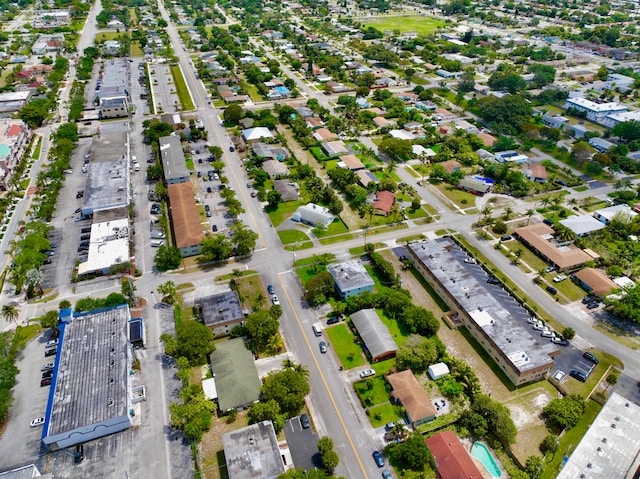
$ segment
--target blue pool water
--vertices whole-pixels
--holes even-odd
[[[501,470],[488,448],[484,444],[479,442],[474,442],[472,449],[472,456],[480,460],[489,473],[495,478],[500,478],[502,474]]]

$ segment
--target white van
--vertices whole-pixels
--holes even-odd
[[[151,247],[156,247],[156,248],[164,245],[165,244],[164,240],[155,240],[151,241]]]
[[[322,336],[322,324],[319,322],[312,324],[312,329],[313,331],[315,336],[318,336],[316,337]]]
[[[139,163],[135,162],[133,166],[134,166],[134,171],[138,172],[139,170],[140,172],[140,167]]]

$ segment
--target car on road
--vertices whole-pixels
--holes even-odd
[[[213,224],[215,225],[212,225],[212,230],[213,232],[217,232],[218,230],[218,229],[217,225]]]
[[[371,376],[375,376],[376,372],[372,369],[366,369],[360,372],[360,377],[363,378],[369,377]]]
[[[598,364],[599,362],[598,358],[590,352],[586,351],[588,352],[584,352],[583,357],[589,361],[595,364]]]
[[[327,352],[327,343],[323,341],[322,340],[319,344],[319,348],[321,353],[324,354]]]
[[[251,193],[251,197],[254,198],[258,195],[257,194],[256,191],[252,191]]]
[[[39,417],[34,419],[30,422],[30,427],[37,427],[43,425],[45,421],[45,418],[43,417]]]
[[[234,152],[235,150],[236,149],[232,146],[230,146],[229,149],[230,152]]]
[[[212,189],[211,187],[207,187],[206,189],[207,193],[210,193],[208,194],[212,193]]]
[[[268,293],[273,295],[274,293],[275,295],[275,290],[273,286],[272,285],[268,285],[267,288]]]
[[[382,455],[378,450],[374,451],[372,455],[375,462],[378,467],[380,468],[384,467],[384,459]]]
[[[305,413],[304,413],[300,415],[300,422],[303,429],[309,429],[310,427],[310,422],[307,414]]]
[[[272,303],[275,305],[279,305],[280,303],[280,301],[277,295],[274,294],[272,297]]]
[[[385,479],[392,479],[392,477],[391,473],[387,470],[386,469],[382,471],[382,478]]]
[[[571,370],[570,375],[572,377],[584,383],[587,379],[586,375],[580,371],[575,370]]]

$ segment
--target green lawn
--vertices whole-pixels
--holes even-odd
[[[396,367],[396,358],[392,358],[386,360],[377,362],[371,365],[372,369],[374,369],[378,375],[384,375],[388,374],[391,370]]]
[[[325,265],[318,264],[315,268],[312,264],[303,266],[295,268],[298,275],[302,284],[305,285],[307,281],[313,277],[320,272],[326,271],[327,269]]]
[[[96,34],[95,41],[96,44],[101,43],[105,41],[112,40],[117,40],[119,36],[120,38],[121,33],[117,32],[100,32]]]
[[[182,110],[194,110],[195,108],[193,101],[187,87],[186,83],[179,65],[171,65],[170,67],[179,100],[181,104]]]
[[[441,193],[445,195],[449,200],[461,208],[465,208],[469,206],[473,206],[475,203],[475,196],[468,192],[455,188],[452,186],[445,183],[441,183],[436,185],[435,185]]]
[[[284,246],[285,251],[296,251],[313,248],[314,244],[310,241],[299,243],[298,243],[290,245]]]
[[[306,266],[310,265],[312,266],[314,262],[318,261],[317,260],[313,255],[312,257],[300,259],[295,262],[295,266],[298,267]],[[334,255],[330,253],[328,253],[322,256],[325,257],[326,255],[326,261],[329,262],[333,262],[336,260],[335,255]]]
[[[36,144],[32,154],[32,159],[38,159],[40,155],[42,143],[42,137],[39,136]]]
[[[377,18],[373,20],[369,19],[366,20],[365,27],[371,26],[382,32],[386,30],[405,32],[417,32],[418,35],[428,35],[433,33],[440,27],[444,26],[445,22],[441,20],[429,17],[418,15],[412,15],[410,16],[390,16]]]
[[[317,238],[321,238],[326,236],[330,236],[342,234],[348,231],[347,227],[342,220],[338,219],[331,223],[327,229],[315,228],[311,231]]]
[[[401,420],[402,416],[399,412],[399,407],[390,403],[379,406],[366,410],[372,425],[375,428],[382,426],[390,422],[395,422]]]
[[[361,381],[359,381],[354,384],[354,388],[360,399],[362,404],[366,407],[372,406],[388,402],[389,400],[389,393],[386,388],[386,381],[381,377],[371,377]]]
[[[365,365],[366,361],[361,348],[356,342],[354,336],[344,324],[339,324],[330,328],[326,328],[325,331],[329,339],[334,350],[338,356],[343,367],[346,370]]]
[[[319,242],[324,245],[334,244],[337,243],[353,239],[353,235],[351,234],[343,234],[345,235],[331,236],[333,237],[324,238],[320,239]]]
[[[585,411],[577,425],[565,432],[560,441],[556,453],[551,456],[550,460],[546,462],[541,474],[539,475],[540,479],[552,479],[557,477],[562,465],[564,454],[569,455],[573,451],[597,416],[602,408],[597,402],[591,400],[587,402]]]
[[[307,203],[303,201],[299,200],[297,201],[293,201],[281,203],[275,209],[270,207],[269,206],[265,207],[265,211],[269,216],[273,225],[277,227],[278,226],[283,223],[286,219],[290,218],[298,207]]]
[[[185,158],[186,167],[191,171],[195,171],[195,167],[193,161],[193,159],[189,157]]]
[[[583,192],[589,190],[589,187],[585,185],[581,185],[583,186],[573,187],[574,191],[579,192]]]
[[[382,309],[375,309],[378,315],[382,321],[387,327],[394,340],[399,347],[403,345],[407,337],[410,333],[408,331],[404,331],[396,320],[387,317]]]
[[[301,231],[297,230],[282,230],[278,231],[278,235],[284,245],[309,240],[308,235]]]
[[[414,210],[410,208],[406,210],[406,212],[407,216],[411,219],[415,219],[422,218],[427,216],[427,212],[421,207],[420,209]]]

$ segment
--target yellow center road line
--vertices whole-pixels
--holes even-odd
[[[360,468],[363,473],[363,477],[367,478],[367,473],[360,457],[357,451],[348,429],[340,412],[334,397],[329,387],[325,377],[307,336],[304,332],[302,323],[294,307],[290,297],[281,278],[281,275],[289,273],[295,274],[295,271],[291,270],[290,271],[279,273],[278,277],[284,293],[298,325],[302,333],[305,342],[311,353],[314,362],[336,413],[346,435],[348,441]]]

